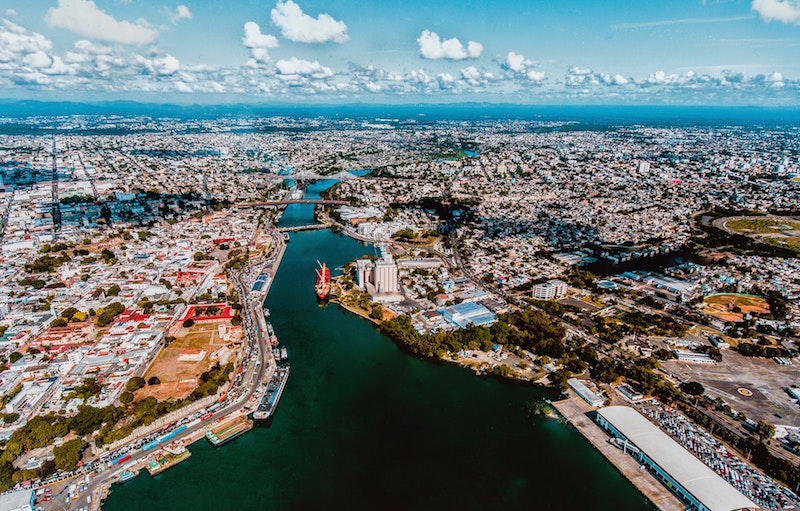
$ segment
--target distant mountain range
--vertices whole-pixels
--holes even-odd
[[[106,115],[188,118],[213,118],[223,116],[283,116],[370,119],[388,119],[428,121],[439,120],[513,119],[551,121],[576,121],[583,125],[693,125],[800,125],[800,108],[772,107],[673,106],[622,106],[572,105],[559,106],[474,103],[432,104],[426,103],[391,105],[363,104],[252,104],[248,103],[203,105],[192,105],[149,103],[128,101],[80,102],[53,102],[29,100],[0,100],[0,118],[39,116]]]

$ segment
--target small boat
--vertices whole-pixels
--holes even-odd
[[[120,475],[117,482],[120,484],[122,484],[132,479],[133,479],[139,475],[139,471],[137,470],[134,471],[124,470]]]
[[[281,359],[285,360],[288,359],[288,353],[286,348],[284,347],[285,348],[281,348],[280,353]]]

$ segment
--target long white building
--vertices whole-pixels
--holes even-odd
[[[596,422],[604,429],[625,443],[625,447],[635,458],[693,509],[700,511],[725,511],[758,510],[758,505],[742,494],[712,470],[636,410],[627,406],[609,406],[597,411]]]

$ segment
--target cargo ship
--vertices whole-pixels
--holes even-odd
[[[317,260],[320,267],[316,272],[317,276],[315,288],[317,298],[324,301],[329,295],[331,287],[331,276],[329,268],[323,263],[320,264]]]
[[[258,420],[268,420],[273,414],[277,407],[289,376],[289,366],[284,367],[279,367],[271,379],[263,396],[256,410],[253,414],[253,419]]]

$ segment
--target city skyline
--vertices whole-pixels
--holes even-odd
[[[541,3],[505,2],[501,8],[491,2],[446,2],[405,4],[401,9],[385,2],[245,1],[222,5],[203,2],[151,3],[132,1],[51,0],[26,3],[5,1],[0,9],[0,82],[6,90],[5,99],[92,101],[115,99],[185,103],[263,102],[268,103],[448,103],[472,101],[530,104],[797,105],[800,98],[800,67],[795,56],[800,42],[800,3],[793,0],[759,0],[736,2],[683,1],[678,5],[625,5],[620,2],[593,5],[580,2]]]

